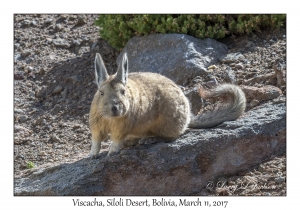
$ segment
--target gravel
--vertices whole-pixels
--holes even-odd
[[[286,159],[285,155],[275,157],[271,157],[270,160],[264,162],[246,171],[240,172],[240,173],[230,177],[221,177],[216,180],[207,183],[207,187],[198,195],[224,196],[238,196],[236,195],[245,196],[286,196]]]
[[[107,42],[99,37],[99,27],[95,26],[94,22],[98,15],[89,14],[73,15],[46,14],[36,15],[21,14],[23,15],[14,15],[14,119],[15,123],[14,136],[14,174],[19,175],[28,170],[26,165],[30,160],[36,166],[57,165],[74,161],[87,157],[91,144],[91,136],[88,126],[88,119],[89,107],[97,87],[94,83],[94,56],[96,52],[100,52],[110,74],[116,72],[116,59],[119,53],[107,44]],[[193,79],[184,89],[193,88],[200,84],[206,87],[225,81],[256,88],[275,86],[279,89],[276,93],[286,95],[286,30],[282,29],[273,31],[264,31],[252,35],[226,38],[221,40],[229,49],[228,56],[208,69],[209,73],[206,77]],[[273,157],[243,173],[230,177],[221,177],[217,180],[213,180],[214,185],[202,191],[200,195],[286,195],[286,157],[284,153],[280,156]],[[282,95],[274,99],[254,97],[247,104],[247,111],[268,100],[286,101]],[[108,148],[109,142],[104,142],[103,148]],[[216,184],[222,182],[222,187]],[[251,186],[242,188],[244,185]],[[205,104],[210,104],[209,100]],[[275,64],[278,68],[274,69]]]

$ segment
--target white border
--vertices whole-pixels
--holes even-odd
[[[27,207],[33,210],[36,209],[56,207],[69,208],[73,207],[72,198],[82,198],[80,197],[13,197],[13,78],[13,14],[22,13],[87,13],[91,14],[96,13],[204,13],[287,13],[287,67],[289,70],[287,73],[287,108],[287,162],[287,197],[201,197],[201,199],[210,201],[217,200],[228,200],[229,202],[227,209],[235,209],[259,207],[259,209],[283,209],[292,206],[297,205],[298,198],[297,194],[299,187],[297,176],[299,173],[298,152],[300,139],[296,138],[299,121],[298,117],[300,108],[298,101],[300,96],[299,91],[299,61],[299,20],[298,5],[293,1],[289,2],[263,1],[254,0],[250,1],[226,1],[222,0],[208,1],[161,1],[156,0],[148,1],[122,1],[118,0],[106,1],[69,1],[54,0],[48,1],[26,1],[17,0],[13,1],[5,1],[1,3],[1,31],[0,35],[1,45],[1,83],[1,130],[4,135],[1,135],[1,149],[0,154],[1,174],[0,191],[1,197],[0,206],[4,209],[19,207]],[[133,199],[145,199],[145,197],[130,197]],[[97,197],[97,199],[106,200],[108,197]],[[87,200],[93,199],[93,197],[81,197]],[[179,199],[179,197],[166,197],[173,199]],[[124,209],[132,209],[132,207],[121,207]],[[149,199],[157,197],[146,197]]]

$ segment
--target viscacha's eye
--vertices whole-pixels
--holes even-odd
[[[105,95],[104,94],[104,92],[103,91],[99,91],[101,96]]]
[[[122,95],[125,95],[125,90],[123,89],[120,91]]]

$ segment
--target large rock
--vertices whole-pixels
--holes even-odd
[[[173,142],[167,143],[158,143],[150,145],[142,145],[121,150],[119,154],[106,158],[107,152],[101,152],[98,160],[84,159],[76,162],[38,170],[24,177],[15,177],[14,194],[19,195],[189,195],[200,192],[209,181],[214,181],[215,177],[233,174],[259,163],[272,155],[285,151],[286,143],[286,108],[285,103],[276,104],[268,103],[246,113],[238,120],[224,123],[214,129],[200,129],[190,130]]]
[[[247,101],[249,102],[254,99],[261,101],[264,101],[274,99],[281,95],[282,95],[282,90],[277,87],[269,85],[264,86],[260,88],[252,86],[248,86],[242,85],[240,86],[243,91],[244,91]]]
[[[212,64],[218,62],[220,57],[224,57],[227,51],[227,46],[215,40],[207,38],[202,40],[188,35],[180,34],[151,34],[151,35],[140,37],[134,37],[130,39],[122,51],[117,60],[118,65],[120,63],[123,53],[127,52],[129,63],[129,72],[152,72],[159,73],[171,79],[178,84],[183,85],[196,76],[203,76],[207,74],[206,68]]]

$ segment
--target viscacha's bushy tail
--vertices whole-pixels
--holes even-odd
[[[215,109],[204,112],[196,116],[193,116],[190,123],[188,127],[193,128],[207,128],[216,126],[220,124],[225,121],[230,121],[235,120],[244,112],[246,105],[246,100],[245,95],[241,88],[236,85],[230,84],[222,84],[211,90],[206,90],[201,87],[199,92],[201,97],[205,99],[212,98],[224,98],[225,101],[218,105]]]

